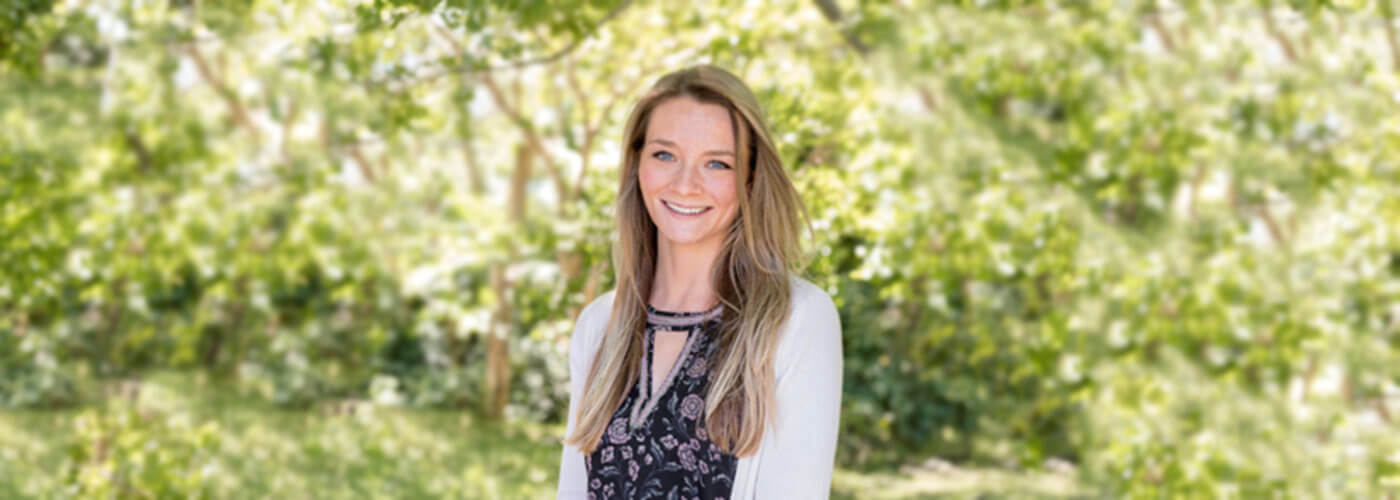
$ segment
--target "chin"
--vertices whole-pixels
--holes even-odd
[[[668,231],[664,229],[658,228],[658,235],[660,239],[671,244],[682,245],[689,245],[703,242],[708,240],[713,235],[709,234],[699,234],[689,231]]]

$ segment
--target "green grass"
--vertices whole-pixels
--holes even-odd
[[[0,413],[0,497],[235,498],[551,498],[557,478],[560,426],[521,422],[490,422],[463,412],[389,408],[358,402],[327,403],[308,410],[289,411],[268,406],[197,373],[151,373],[138,383],[109,383],[93,390],[101,404],[59,411],[23,411]],[[835,498],[918,498],[938,496],[1065,496],[1074,490],[1068,478],[973,469],[947,469],[937,472],[908,469],[902,472],[858,472],[838,469],[832,486]]]
[[[910,469],[897,472],[861,472],[839,469],[834,472],[832,497],[838,499],[905,499],[928,498],[1066,498],[1086,497],[1085,493],[1072,476],[1057,473],[1012,471],[982,467],[952,467],[937,471]]]

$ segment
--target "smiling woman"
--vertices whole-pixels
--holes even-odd
[[[601,296],[581,312],[570,346],[570,407],[559,485],[559,498],[826,498],[829,489],[839,419],[842,369],[840,320],[830,296],[797,275],[803,206],[777,155],[756,98],[736,76],[713,66],[699,66],[664,75],[633,109],[626,128],[617,210],[618,244],[613,248],[617,289]]]
[[[712,253],[722,245],[728,227],[732,225],[737,211],[734,169],[726,161],[732,161],[734,137],[728,110],[720,105],[703,103],[691,97],[678,97],[666,101],[655,108],[648,129],[638,174],[641,190],[648,213],[660,232],[675,246],[690,246]]]

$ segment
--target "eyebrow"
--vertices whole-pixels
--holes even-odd
[[[709,150],[702,154],[706,155],[727,156],[733,157],[735,156],[733,152],[728,150]],[[653,139],[647,142],[650,143],[656,143],[674,148],[680,149],[676,143],[665,139]]]

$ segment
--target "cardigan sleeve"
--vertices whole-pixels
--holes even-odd
[[[610,312],[611,291],[588,305],[580,314],[573,331],[569,347],[569,404],[565,436],[571,435],[575,428],[585,382]],[[565,444],[562,451],[557,497],[562,500],[587,499],[587,473],[583,454],[577,447]]]
[[[840,318],[830,297],[817,286],[799,280],[787,329],[786,353],[781,347],[775,367],[777,412],[774,424],[761,447],[754,485],[754,498],[828,498],[831,481],[839,423],[842,382],[842,351]]]

